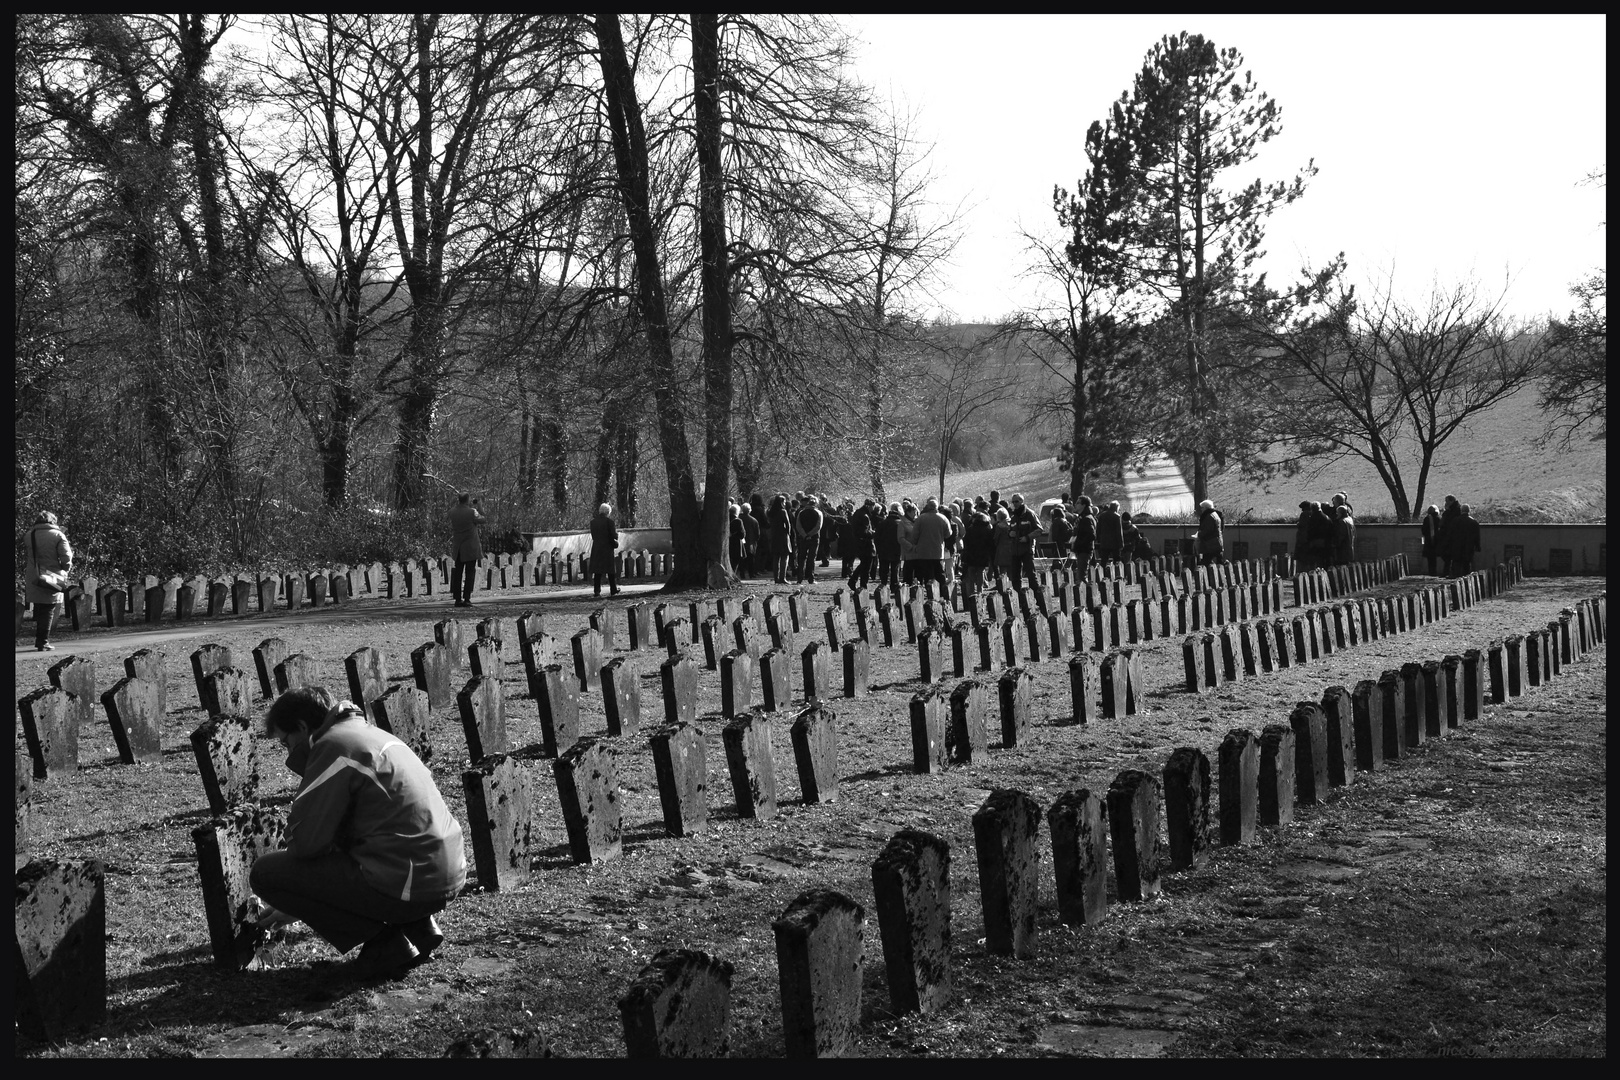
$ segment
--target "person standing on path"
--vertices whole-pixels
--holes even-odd
[[[1199,565],[1221,564],[1225,562],[1224,553],[1223,519],[1210,500],[1203,500],[1198,507],[1198,525],[1196,541]]]
[[[943,570],[943,558],[952,533],[952,526],[948,517],[941,513],[936,499],[929,497],[913,526],[913,572],[919,581],[934,580],[939,584],[942,596],[949,596],[949,585]]]
[[[24,576],[26,601],[32,605],[35,624],[35,651],[50,651],[54,649],[50,637],[58,606],[62,604],[73,562],[71,546],[54,513],[42,510],[24,538],[25,560]]]
[[[1019,588],[1025,579],[1031,587],[1038,587],[1034,558],[1037,544],[1043,531],[1037,516],[1026,504],[1021,492],[1011,496],[1011,508],[1009,516],[1009,524],[1018,545],[1017,552],[1018,558],[1011,575],[1014,591]]]
[[[796,534],[795,547],[798,557],[794,579],[796,583],[811,584],[814,580],[824,518],[814,495],[810,495],[802,500],[795,519]]]
[[[1096,549],[1097,559],[1104,564],[1121,558],[1124,543],[1123,522],[1120,516],[1118,501],[1111,501],[1108,505],[1098,516],[1096,526]]]
[[[476,573],[476,565],[483,555],[479,534],[479,526],[485,520],[481,512],[481,499],[472,499],[468,493],[460,493],[457,504],[450,509],[449,516],[452,533],[452,555],[451,592],[455,607],[470,607]]]
[[[772,569],[774,584],[786,584],[790,561],[793,555],[793,525],[787,505],[787,496],[780,492],[774,496],[766,513],[764,524],[770,552],[769,563]]]
[[[1076,512],[1071,524],[1073,532],[1073,550],[1079,575],[1084,578],[1095,555],[1097,536],[1097,522],[1093,512],[1091,500],[1083,495],[1078,499]]]
[[[1421,553],[1426,562],[1429,576],[1437,576],[1437,561],[1440,557],[1440,543],[1441,515],[1437,505],[1431,504],[1423,516],[1421,523],[1422,546]]]
[[[617,580],[616,552],[619,545],[616,526],[612,516],[612,504],[604,503],[599,506],[590,526],[592,545],[590,567],[593,578],[594,595],[600,598],[602,580],[604,572],[608,578],[612,596],[620,592]]]

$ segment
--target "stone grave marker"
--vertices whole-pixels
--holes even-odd
[[[553,764],[572,860],[580,864],[600,862],[617,857],[622,851],[621,804],[616,745],[610,740],[583,737],[557,757]]]
[[[701,638],[705,670],[719,671],[720,657],[726,651],[726,635],[724,626],[718,616],[709,616],[701,625]]]
[[[1083,788],[1062,793],[1048,810],[1047,819],[1053,850],[1053,863],[1060,920],[1066,925],[1093,925],[1100,921],[1107,908],[1107,840],[1105,804],[1101,798]]]
[[[290,650],[286,641],[278,637],[269,637],[260,642],[253,650],[253,654],[261,698],[272,701],[278,695],[274,672],[289,654]]]
[[[17,1033],[38,1042],[54,1042],[77,1030],[97,1027],[105,1023],[107,990],[106,963],[105,866],[97,860],[74,861],[36,860],[16,872],[14,910],[14,1014]]]
[[[1259,741],[1252,731],[1232,728],[1223,739],[1218,749],[1219,821],[1220,838],[1223,846],[1252,843],[1256,835],[1259,770]]]
[[[468,761],[477,762],[492,754],[507,752],[509,747],[502,685],[499,679],[486,676],[474,675],[456,696],[468,750]]]
[[[284,848],[285,818],[280,811],[251,804],[220,812],[209,822],[192,830],[211,948],[216,965],[234,971],[250,966],[263,948],[281,941],[284,930],[266,931],[257,927],[250,906],[251,891],[250,873],[252,865],[261,855]]]
[[[445,646],[436,642],[427,642],[412,651],[411,656],[414,686],[426,695],[427,704],[430,711],[436,713],[448,708],[454,701],[452,678],[453,666],[449,651]]]
[[[812,702],[795,716],[790,728],[790,734],[803,801],[808,805],[838,801],[838,785],[837,718],[832,709],[822,702]]]
[[[754,710],[725,724],[722,734],[738,816],[745,819],[760,819],[772,817],[776,814],[776,790],[770,720],[761,711]]]
[[[218,713],[218,707],[208,699],[205,685],[208,675],[221,668],[234,666],[231,651],[227,646],[214,643],[207,643],[192,652],[190,660],[199,702],[212,716]]]
[[[431,761],[433,755],[432,740],[432,716],[435,711],[429,694],[416,686],[396,684],[384,692],[375,703],[375,725],[400,739],[424,763]]]
[[[473,676],[500,681],[504,672],[504,645],[498,638],[479,637],[467,646],[466,654],[468,658],[469,673]]]
[[[274,677],[279,695],[301,687],[319,686],[324,683],[321,665],[315,658],[303,653],[291,653],[274,670]]]
[[[1328,752],[1325,714],[1319,705],[1313,702],[1299,702],[1290,714],[1289,722],[1294,734],[1295,765],[1295,801],[1303,805],[1317,805],[1326,802],[1328,789]]]
[[[1377,771],[1382,765],[1384,758],[1384,737],[1383,696],[1377,680],[1362,680],[1356,684],[1351,694],[1352,723],[1354,744],[1354,768],[1365,771]]]
[[[623,1023],[628,1059],[705,1059],[723,1057],[727,1050],[730,992],[734,966],[697,950],[665,949],[656,953],[618,1003]]]
[[[589,628],[597,633],[599,641],[599,650],[604,655],[613,652],[615,648],[615,639],[611,620],[607,609],[599,608],[592,611],[589,616]]]
[[[261,754],[253,723],[247,716],[225,715],[205,721],[191,733],[190,740],[211,814],[224,814],[230,806],[256,798],[261,780]]]
[[[53,776],[76,771],[78,767],[77,747],[79,728],[79,718],[76,698],[61,688],[52,686],[35,690],[18,701],[25,740],[32,763],[34,778],[44,780]]]
[[[924,774],[942,773],[946,768],[948,708],[945,696],[940,686],[934,684],[926,687],[910,699],[909,710],[912,740],[914,772]]]
[[[1038,835],[1041,812],[1038,803],[1025,793],[1012,790],[993,790],[972,818],[979,873],[986,951],[1028,960],[1035,955],[1039,871]]]
[[[1406,724],[1406,699],[1400,670],[1385,670],[1378,681],[1383,722],[1382,740],[1383,744],[1383,761],[1397,760],[1405,754],[1403,734]]]
[[[1153,898],[1161,892],[1160,873],[1162,855],[1159,836],[1159,820],[1161,793],[1159,779],[1139,770],[1123,770],[1112,782],[1107,794],[1108,815],[1112,844],[1117,894],[1122,901],[1139,901]]]
[[[227,716],[250,718],[253,713],[253,681],[247,672],[231,667],[222,667],[210,673],[203,682],[210,716],[216,718]]]
[[[116,683],[102,695],[102,703],[107,715],[121,761],[126,764],[162,762],[161,736],[163,715],[159,707],[159,698],[157,686],[145,680],[126,677]]]
[[[947,742],[952,761],[959,763],[981,763],[988,760],[988,744],[985,720],[985,686],[976,679],[967,679],[957,684],[950,694],[950,711],[951,719]]]
[[[734,650],[724,654],[721,659],[721,712],[727,719],[743,714],[753,707],[755,673],[753,663],[746,652]]]
[[[1293,821],[1294,783],[1296,775],[1294,733],[1292,727],[1274,724],[1266,726],[1261,733],[1258,781],[1258,815],[1260,824],[1277,827],[1285,826]]]
[[[1329,786],[1344,786],[1354,782],[1356,769],[1354,727],[1354,708],[1350,691],[1342,686],[1331,686],[1324,691],[1321,706],[1326,726],[1327,766]]]
[[[449,656],[453,672],[459,669],[466,654],[465,647],[464,626],[460,620],[448,619],[434,623],[434,635],[437,642],[445,647]]]
[[[573,661],[573,671],[580,693],[599,692],[603,649],[601,636],[596,630],[588,628],[574,633],[570,639]]]
[[[665,829],[671,836],[684,837],[705,831],[707,823],[706,788],[707,781],[705,741],[700,730],[694,724],[685,723],[657,728],[650,737]]]
[[[543,750],[538,744],[513,751],[486,756],[461,773],[468,820],[467,838],[472,849],[474,878],[487,891],[509,890],[529,881],[533,858],[547,846],[542,811],[546,778],[542,770]]]
[[[1164,806],[1171,872],[1189,869],[1202,865],[1207,855],[1209,837],[1210,763],[1202,751],[1192,747],[1180,747],[1172,753],[1163,770]]]
[[[789,653],[781,648],[772,648],[763,655],[758,669],[763,711],[775,712],[790,709],[793,694],[791,682],[792,665]]]
[[[839,1057],[850,1051],[860,1020],[864,909],[845,895],[829,890],[815,889],[801,894],[772,925],[776,942],[786,1055],[790,1058]]]
[[[846,642],[843,647],[844,697],[849,698],[863,696],[868,692],[870,665],[870,647],[866,641],[857,638]]]
[[[1426,738],[1439,738],[1449,733],[1446,719],[1451,709],[1446,699],[1447,685],[1442,677],[1441,664],[1437,659],[1421,663],[1419,677],[1422,684],[1424,708],[1423,723]]]
[[[653,645],[655,640],[651,632],[650,610],[647,604],[643,602],[629,604],[626,610],[629,649],[633,651],[641,651]]]
[[[835,691],[830,678],[827,647],[821,641],[812,641],[802,649],[802,673],[804,698],[808,702],[823,700],[835,696]]]
[[[697,720],[698,675],[696,667],[688,657],[682,656],[666,658],[660,666],[660,679],[666,724],[693,723]]]
[[[261,577],[257,582],[257,589],[258,609],[261,614],[267,614],[274,610],[278,594],[278,585],[275,577]]]
[[[68,692],[76,712],[77,722],[81,730],[95,724],[95,704],[99,699],[94,664],[89,659],[76,656],[69,656],[48,667],[47,674],[50,684]]]
[[[1102,684],[1101,667],[1098,658],[1091,654],[1077,652],[1070,660],[1068,666],[1070,681],[1072,712],[1073,723],[1090,723],[1102,717]]]
[[[1427,738],[1425,719],[1427,708],[1427,697],[1424,686],[1422,665],[1414,661],[1402,665],[1399,674],[1403,697],[1404,722],[1401,728],[1402,743],[1405,748],[1412,748],[1423,745]]]
[[[928,683],[937,682],[945,676],[943,638],[940,631],[933,629],[925,629],[917,637],[920,676],[923,682]]]
[[[1476,648],[1465,650],[1462,656],[1460,695],[1462,719],[1472,720],[1482,718],[1485,701],[1485,673],[1482,661],[1482,651]]]
[[[626,737],[635,735],[641,727],[641,679],[633,663],[627,656],[614,656],[602,666],[600,674],[609,737]]]
[[[892,1011],[896,1013],[919,1012],[926,1016],[943,1007],[950,1000],[950,847],[944,839],[919,830],[905,829],[894,834],[872,865],[874,894]]]
[[[364,647],[353,652],[344,660],[350,700],[362,708],[368,718],[375,724],[376,720],[375,703],[388,688],[388,678],[383,656],[376,648]]]
[[[998,680],[998,692],[1003,748],[1012,748],[1023,742],[1031,722],[1034,676],[1032,671],[1025,667],[1009,668],[1001,674]]]

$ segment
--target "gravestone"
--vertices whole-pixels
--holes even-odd
[[[616,747],[610,739],[582,738],[563,751],[553,763],[571,857],[578,864],[601,862],[617,857],[622,851],[621,806]]]
[[[759,677],[763,711],[769,712],[783,711],[790,708],[793,694],[791,682],[792,664],[788,652],[780,648],[771,648],[762,657],[758,673]]]
[[[724,1056],[727,1050],[729,1000],[734,966],[698,950],[664,949],[655,954],[618,1002],[624,1029],[628,1059],[710,1059]]]
[[[1159,841],[1160,785],[1157,778],[1139,770],[1124,770],[1116,776],[1108,791],[1107,802],[1117,893],[1121,901],[1140,901],[1158,896],[1161,890],[1160,875],[1162,854]]]
[[[344,660],[350,700],[360,707],[371,721],[375,723],[375,703],[388,688],[387,672],[382,654],[376,648],[364,647],[353,652]]]
[[[1403,693],[1404,723],[1401,729],[1403,746],[1409,748],[1423,745],[1427,738],[1425,719],[1427,708],[1427,697],[1424,686],[1422,665],[1414,661],[1402,665],[1399,674]]]
[[[812,641],[802,650],[802,673],[804,697],[806,701],[817,701],[833,697],[835,693],[830,677],[827,648],[821,641]]]
[[[1090,723],[1102,717],[1102,683],[1099,659],[1089,653],[1077,653],[1069,660],[1069,669],[1073,723]]]
[[[274,669],[274,674],[278,695],[303,687],[319,686],[323,684],[323,675],[321,666],[315,658],[303,653],[291,653]]]
[[[1385,670],[1378,681],[1383,723],[1382,741],[1383,745],[1383,761],[1397,760],[1405,755],[1404,731],[1407,724],[1404,688],[1399,670]]]
[[[229,716],[247,719],[253,715],[252,681],[247,672],[230,667],[222,667],[209,674],[203,683],[210,716],[214,718]]]
[[[1329,786],[1344,786],[1354,782],[1356,769],[1354,726],[1354,708],[1350,692],[1344,686],[1331,686],[1324,691],[1321,706],[1326,725],[1327,771]]]
[[[162,762],[161,736],[163,715],[159,707],[159,698],[157,686],[145,680],[126,677],[116,683],[101,696],[121,761],[126,764]]]
[[[650,610],[646,603],[632,603],[626,609],[629,649],[636,652],[645,649],[655,644],[651,631]]]
[[[1320,706],[1313,702],[1299,702],[1288,718],[1294,735],[1295,761],[1295,801],[1302,805],[1316,805],[1326,802],[1328,790],[1328,756],[1326,718]]]
[[[34,778],[41,780],[76,771],[78,767],[77,743],[79,730],[78,707],[75,697],[59,687],[49,687],[36,690],[19,700],[19,705],[27,748],[32,761]]]
[[[209,699],[205,685],[208,676],[218,669],[233,666],[231,650],[224,645],[208,643],[193,651],[190,658],[199,704],[212,715],[218,714],[218,706]]]
[[[1039,872],[1038,834],[1041,811],[1036,801],[1025,793],[1012,790],[993,790],[972,818],[987,952],[1030,960],[1035,954]]]
[[[54,1042],[79,1029],[97,1027],[105,1022],[107,990],[106,963],[105,866],[97,860],[76,861],[36,860],[16,872],[14,900],[14,1016],[17,1033],[38,1042]]]
[[[972,764],[988,761],[988,745],[985,720],[985,689],[983,684],[973,678],[959,683],[952,691],[950,697],[950,728],[946,738],[952,762]]]
[[[1107,718],[1119,718],[1128,715],[1130,702],[1128,660],[1122,652],[1111,652],[1102,658],[1100,669],[1101,703],[1101,715]]]
[[[737,810],[740,818],[757,819],[773,817],[776,812],[776,792],[770,720],[762,712],[754,711],[728,722],[721,731]]]
[[[950,961],[950,846],[944,839],[919,830],[905,829],[894,834],[872,865],[874,898],[884,956],[891,1009],[895,1013],[919,1012],[926,1016],[940,1009],[949,1001],[951,990]]]
[[[492,754],[505,753],[509,749],[502,685],[499,679],[475,675],[456,696],[468,751],[467,759],[475,763]]]
[[[509,752],[492,754],[479,760],[461,773],[468,820],[467,839],[473,854],[473,878],[486,891],[509,890],[530,881],[533,858],[548,845],[541,809],[547,780],[541,767],[545,756],[542,747],[534,745]]]
[[[377,727],[398,737],[424,764],[431,761],[433,755],[432,738],[432,715],[437,711],[432,705],[430,695],[418,687],[396,684],[388,689],[376,702],[375,720]]]
[[[548,664],[538,672],[536,701],[542,736],[541,744],[548,757],[560,756],[581,737],[577,683],[560,664]]]
[[[615,639],[612,624],[608,612],[604,607],[591,611],[589,618],[589,628],[598,635],[599,651],[604,655],[613,652],[615,648]]]
[[[866,640],[856,639],[845,643],[843,647],[844,698],[863,696],[868,692],[870,667],[870,648]]]
[[[690,632],[688,620],[677,617],[666,622],[663,628],[661,642],[668,655],[673,658],[685,655],[690,645]]]
[[[47,674],[50,684],[68,692],[76,713],[77,723],[81,731],[95,723],[95,705],[99,699],[94,664],[88,659],[76,656],[69,656],[48,667]]]
[[[914,771],[923,774],[942,773],[946,767],[948,707],[942,688],[935,684],[926,687],[910,699],[909,707]]]
[[[1209,838],[1210,762],[1201,750],[1182,746],[1172,753],[1163,770],[1164,807],[1171,871],[1190,869],[1202,864],[1207,854]]]
[[[1420,664],[1420,676],[1423,693],[1423,724],[1426,738],[1439,738],[1449,733],[1446,719],[1451,707],[1446,699],[1447,686],[1442,676],[1440,661],[1430,660]]]
[[[475,677],[484,677],[499,681],[504,673],[504,643],[499,639],[480,636],[467,646],[469,673]]]
[[[832,709],[819,702],[813,702],[797,714],[791,724],[790,734],[804,804],[817,804],[838,801],[838,781],[837,718]]]
[[[1019,667],[1005,670],[998,679],[998,694],[1000,710],[1002,744],[1004,748],[1013,748],[1023,741],[1031,720],[1034,675],[1028,668]]]
[[[1062,793],[1054,802],[1047,815],[1054,856],[1053,861],[1059,917],[1065,925],[1096,925],[1107,909],[1107,826],[1104,800],[1085,788]]]
[[[436,713],[449,707],[454,701],[452,678],[453,666],[448,648],[436,642],[428,642],[414,649],[411,654],[413,678],[415,687],[425,695],[429,711]]]
[[[718,671],[720,656],[726,651],[726,634],[724,625],[718,616],[709,616],[700,625],[700,633],[705,669],[711,671]]]
[[[434,623],[434,635],[437,642],[446,648],[452,668],[452,672],[459,669],[466,654],[465,647],[464,626],[460,620],[450,619]]]
[[[760,657],[764,650],[760,635],[751,619],[745,616],[739,616],[731,622],[731,637],[736,649],[747,653],[757,668]]]
[[[263,640],[253,650],[253,655],[261,697],[266,700],[272,700],[278,695],[274,674],[277,667],[286,659],[290,651],[288,644],[280,637],[271,637]]]
[[[721,660],[721,714],[728,719],[745,713],[753,707],[755,673],[753,663],[746,652],[735,650],[725,653]]]
[[[574,633],[570,639],[573,662],[573,673],[580,692],[585,693],[599,691],[603,648],[601,636],[596,630],[587,628]]]
[[[615,656],[602,666],[600,673],[607,728],[610,737],[626,737],[635,735],[641,727],[641,680],[635,667],[627,656]]]
[[[277,580],[273,577],[261,577],[257,583],[257,591],[258,609],[261,614],[268,614],[274,610],[278,592]]]
[[[1258,796],[1259,762],[1259,741],[1251,730],[1233,728],[1223,739],[1218,750],[1219,818],[1220,838],[1223,846],[1251,843],[1255,840]]]
[[[1297,772],[1293,728],[1282,725],[1268,725],[1263,729],[1260,740],[1260,760],[1258,782],[1258,814],[1260,824],[1277,827],[1289,824],[1293,821],[1294,783]]]
[[[920,676],[923,682],[928,683],[936,682],[944,677],[944,647],[943,636],[940,631],[933,629],[925,629],[917,637]]]
[[[656,729],[650,737],[665,829],[671,836],[686,837],[705,830],[707,826],[705,741],[700,730],[693,724],[683,723]]]
[[[1482,717],[1485,701],[1485,675],[1482,652],[1478,648],[1466,650],[1462,653],[1461,682],[1461,711],[1463,719],[1474,720]]]
[[[252,904],[250,873],[253,864],[261,855],[284,848],[285,819],[281,811],[250,804],[219,813],[209,822],[192,830],[211,948],[216,965],[234,971],[249,967],[263,949],[283,939],[284,930],[265,931],[256,925]]]
[[[776,943],[785,1048],[788,1058],[839,1057],[850,1050],[858,1028],[861,1003],[864,909],[848,897],[830,890],[816,889],[802,893],[772,925]]]

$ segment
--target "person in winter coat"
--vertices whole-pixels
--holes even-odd
[[[1079,573],[1084,575],[1095,556],[1097,535],[1097,525],[1089,498],[1082,496],[1078,501],[1076,514],[1072,522],[1073,535],[1072,546]]]
[[[1032,509],[1028,507],[1021,493],[1015,493],[1011,498],[1011,506],[1008,523],[1019,543],[1018,560],[1012,576],[1014,589],[1021,587],[1022,580],[1027,577],[1030,587],[1036,586],[1036,573],[1034,561],[1036,549],[1043,532],[1038,518]]]
[[[903,530],[905,523],[899,503],[891,503],[888,512],[877,525],[875,546],[878,563],[878,584],[889,587],[890,592],[897,595],[900,587],[899,572],[903,547]]]
[[[1119,503],[1113,500],[1098,516],[1096,526],[1096,552],[1098,560],[1105,563],[1121,559],[1124,544],[1123,523],[1119,511]]]
[[[1013,529],[1008,508],[999,506],[994,515],[994,576],[1005,574],[1010,578],[1017,573],[1022,550],[1024,544]]]
[[[1440,556],[1443,561],[1445,577],[1456,577],[1453,565],[1458,561],[1461,547],[1458,526],[1461,516],[1461,505],[1454,495],[1447,495],[1444,500],[1439,537]]]
[[[457,504],[448,512],[452,533],[452,567],[450,584],[454,607],[472,607],[471,596],[474,586],[476,564],[483,556],[478,527],[484,520],[481,510],[481,500],[471,499],[468,493],[460,493]]]
[[[794,576],[794,582],[809,584],[814,582],[824,517],[815,497],[811,495],[802,500],[794,518],[796,530],[794,541],[794,549],[797,554]]]
[[[265,732],[288,750],[287,766],[303,779],[287,813],[283,848],[260,855],[249,872],[253,894],[263,903],[257,921],[264,927],[300,919],[341,953],[362,946],[353,972],[363,978],[397,977],[429,955],[445,938],[434,917],[465,885],[466,871],[462,829],[440,793],[429,770],[404,742],[369,721],[359,707],[315,686],[294,688],[276,699],[265,717]]]
[[[1355,534],[1355,524],[1349,505],[1341,504],[1336,507],[1334,565],[1349,565],[1354,562]]]
[[[975,511],[968,522],[964,534],[961,557],[965,593],[970,597],[974,595],[985,586],[986,577],[995,560],[995,535],[994,526],[989,515],[982,511]]]
[[[840,577],[847,582],[851,575],[855,559],[856,540],[852,530],[852,519],[857,509],[852,501],[846,500],[838,509],[834,519],[837,529],[836,542],[837,553],[841,563]]]
[[[772,500],[766,514],[765,529],[768,540],[769,562],[774,574],[774,583],[787,584],[788,566],[794,550],[792,537],[793,525],[788,512],[786,494],[778,493]]]
[[[939,585],[942,595],[948,595],[949,589],[943,568],[943,560],[952,530],[948,517],[941,513],[936,499],[928,498],[913,525],[912,536],[913,570],[919,581],[935,580]]]
[[[605,573],[608,578],[612,595],[617,595],[620,591],[617,581],[617,565],[616,554],[619,543],[616,524],[611,516],[613,509],[609,503],[602,503],[591,523],[592,548],[590,558],[590,568],[593,578],[594,595],[600,598],[602,578]]]
[[[867,497],[860,508],[856,509],[850,517],[851,550],[856,561],[847,581],[850,588],[865,588],[869,585],[877,558],[876,538],[878,526],[881,520],[881,510],[873,497]]]
[[[755,574],[760,542],[760,524],[752,512],[750,503],[745,502],[740,505],[739,519],[744,529],[743,560],[738,572],[745,577],[751,577]]]
[[[1210,500],[1204,500],[1198,506],[1198,525],[1196,545],[1200,565],[1220,564],[1225,562],[1224,555],[1223,519]]]
[[[64,583],[73,566],[73,552],[64,531],[60,528],[56,515],[49,511],[41,511],[24,536],[24,568],[25,598],[32,607],[35,624],[35,651],[51,651],[56,647],[49,641],[58,606],[62,604],[66,589],[51,587]],[[42,582],[42,574],[55,579],[51,586]]]
[[[913,546],[915,530],[915,523],[919,515],[918,507],[908,498],[902,498],[902,520],[899,530],[901,551],[900,556],[900,580],[903,585],[909,586],[915,583],[915,574]]]
[[[1298,570],[1310,570],[1315,568],[1312,553],[1311,539],[1312,535],[1312,508],[1314,504],[1309,500],[1302,500],[1299,505],[1301,513],[1296,523],[1296,531],[1293,549]]]
[[[1129,513],[1125,512],[1120,514],[1122,537],[1121,558],[1128,561],[1138,558],[1141,541],[1140,534]]]
[[[1428,575],[1437,576],[1437,563],[1440,559],[1440,533],[1442,521],[1438,506],[1430,504],[1421,521],[1422,544],[1421,554],[1426,561]]]
[[[1460,507],[1459,516],[1455,526],[1457,533],[1455,548],[1454,577],[1459,577],[1473,572],[1474,555],[1481,550],[1481,531],[1479,522],[1471,516],[1471,507],[1463,503]]]
[[[1314,501],[1310,526],[1310,538],[1313,546],[1316,567],[1325,567],[1333,565],[1336,539],[1335,519],[1329,512],[1330,503],[1326,505]]]
[[[1063,506],[1055,505],[1050,509],[1048,531],[1051,542],[1057,549],[1059,565],[1065,564],[1071,556],[1071,547],[1074,537],[1074,528]]]
[[[737,503],[733,502],[728,505],[729,520],[728,525],[728,556],[732,570],[741,578],[746,550],[746,530],[741,521],[741,509]]]
[[[951,533],[946,545],[944,561],[944,572],[947,581],[955,581],[960,560],[960,554],[965,532],[965,525],[959,504],[954,502],[941,509],[951,524]]]

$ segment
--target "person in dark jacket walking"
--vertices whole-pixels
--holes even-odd
[[[593,578],[594,595],[600,598],[602,578],[605,573],[608,578],[612,595],[617,595],[620,591],[617,581],[616,553],[619,543],[616,526],[612,518],[612,505],[603,502],[599,507],[591,523],[592,548],[590,558],[590,567]]]
[[[1426,562],[1429,576],[1437,576],[1437,564],[1440,559],[1440,533],[1442,520],[1438,506],[1431,504],[1423,516],[1421,523],[1422,546],[1421,553]]]
[[[1092,505],[1088,497],[1081,496],[1077,504],[1077,512],[1072,523],[1073,533],[1072,544],[1079,574],[1084,575],[1095,557],[1097,533],[1096,520],[1092,511]]]
[[[891,503],[888,512],[877,524],[875,542],[875,548],[878,561],[878,584],[889,588],[892,594],[899,595],[899,571],[902,549],[902,531],[905,523],[899,503]]]
[[[460,493],[457,504],[448,513],[453,536],[452,551],[451,592],[455,607],[472,607],[471,597],[476,575],[476,564],[483,557],[478,527],[484,520],[481,510],[481,500],[471,499],[469,493]]]
[[[1119,502],[1113,501],[1098,515],[1097,522],[1096,553],[1099,561],[1105,563],[1120,559],[1124,544],[1123,523],[1119,511]]]
[[[1210,500],[1204,500],[1198,506],[1198,524],[1196,544],[1200,566],[1225,563],[1224,552],[1223,519]]]
[[[881,519],[881,511],[874,498],[867,497],[861,506],[851,514],[848,529],[851,536],[851,550],[856,563],[846,580],[851,589],[868,587],[875,568],[874,564],[877,560],[876,536]]]

